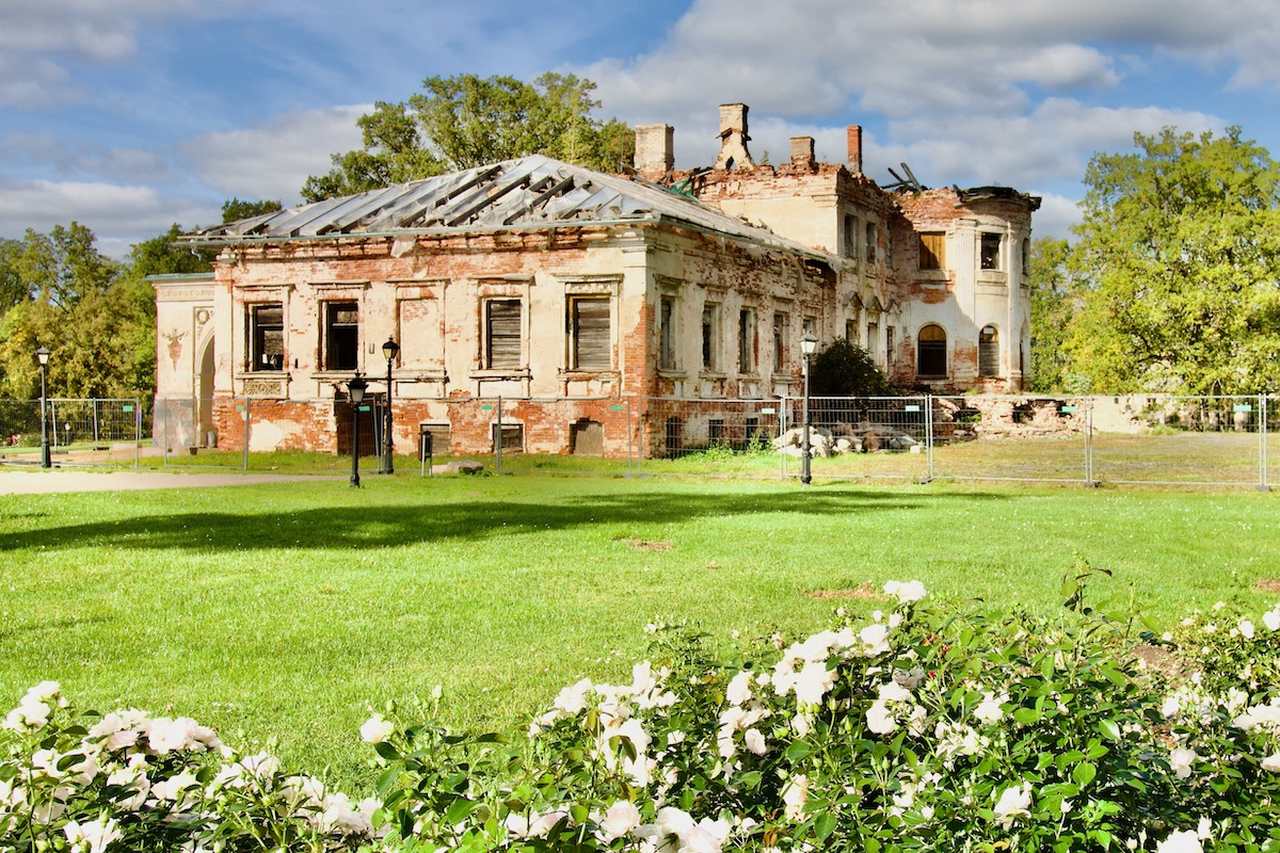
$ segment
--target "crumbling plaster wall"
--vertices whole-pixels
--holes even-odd
[[[897,200],[905,216],[894,225],[893,279],[898,288],[897,298],[903,306],[905,326],[898,345],[895,378],[943,391],[978,388],[990,391],[1019,390],[1024,382],[1024,369],[1029,359],[1030,299],[1023,271],[1023,247],[1030,234],[1030,213],[1024,203],[995,200],[964,203],[953,189],[945,188],[915,193],[900,193]],[[916,342],[919,329],[930,324],[940,325],[947,333],[948,375],[940,380],[916,380]],[[979,378],[978,343],[980,331],[989,323],[999,331],[1000,379]],[[946,262],[943,271],[920,270],[918,232],[944,232]],[[979,244],[983,231],[1002,234],[1000,270],[980,270]]]
[[[153,423],[154,440],[159,444],[175,448],[202,444],[199,425],[200,407],[206,404],[200,398],[200,359],[214,332],[213,313],[215,286],[211,275],[199,278],[187,276],[169,281],[153,281],[156,297],[156,390]]]

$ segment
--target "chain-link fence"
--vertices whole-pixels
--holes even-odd
[[[141,399],[77,399],[49,398],[44,401],[43,413],[40,400],[0,400],[0,462],[9,465],[39,465],[42,460],[42,438],[47,441],[51,463],[59,465],[141,465],[147,414]]]

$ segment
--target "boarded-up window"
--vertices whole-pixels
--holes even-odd
[[[878,322],[867,322],[867,337],[865,349],[870,355],[873,362],[880,363],[877,356],[879,343],[879,327]]]
[[[895,342],[895,328],[892,326],[886,326],[886,354],[885,363],[886,367],[891,367],[893,363]]]
[[[947,340],[945,331],[939,326],[930,324],[921,328],[918,334],[917,373],[920,377],[938,378],[945,377],[947,373]]]
[[[786,344],[790,325],[790,319],[788,313],[778,312],[773,315],[773,332],[774,370],[782,370],[787,363],[788,349]]]
[[[1031,243],[1030,238],[1026,238],[1022,241],[1021,250],[1021,267],[1023,276],[1029,276],[1030,272],[1030,265]]]
[[[703,306],[701,325],[701,341],[702,367],[706,370],[715,370],[719,368],[720,362],[720,305],[715,303],[708,303]]]
[[[919,236],[919,270],[943,270],[946,264],[945,249],[945,234],[941,232],[921,232]]]
[[[876,223],[872,222],[867,222],[865,227],[866,233],[865,237],[866,253],[866,259],[868,263],[875,263],[877,256],[878,230]]]
[[[279,303],[252,305],[250,316],[250,348],[249,371],[278,371],[284,369],[284,345],[283,306]]]
[[[997,377],[999,373],[999,346],[998,331],[994,326],[988,325],[981,330],[979,340],[979,376],[984,377]]]
[[[522,335],[522,308],[521,301],[517,299],[493,299],[485,302],[486,344],[486,367],[492,369],[510,369],[519,368],[522,363],[521,343]]]
[[[755,309],[745,308],[740,310],[738,320],[738,368],[741,373],[754,373],[757,366],[757,347]]]
[[[847,319],[845,322],[845,340],[852,344],[857,344],[857,323],[855,319]]]
[[[856,258],[858,254],[857,237],[857,219],[853,215],[847,214],[843,216],[843,235],[844,241],[843,254],[847,257]]]
[[[1002,234],[985,232],[980,235],[980,265],[982,270],[1001,270],[1001,256]]]
[[[817,337],[817,318],[813,316],[805,316],[802,321],[802,335],[806,337],[810,336]]]
[[[584,418],[577,421],[570,425],[570,447],[572,455],[593,456],[602,456],[604,451],[603,426],[600,422]]]
[[[675,298],[670,296],[663,296],[660,300],[659,332],[660,336],[660,350],[659,367],[665,369],[674,369],[677,365],[676,361],[675,314]]]
[[[432,455],[437,456],[449,455],[451,451],[451,427],[449,423],[426,423],[420,425],[419,436],[420,436],[419,453],[421,459],[422,447],[421,435],[424,431],[430,435],[432,444]]]
[[[581,297],[570,300],[570,327],[572,338],[572,368],[579,370],[607,370],[612,367],[610,325],[610,299],[606,297]]]
[[[358,366],[359,338],[359,309],[357,303],[337,302],[324,303],[325,313],[325,369],[338,371],[355,370]]]
[[[503,453],[518,453],[524,451],[524,433],[522,424],[513,424],[503,423],[501,427],[501,447]],[[492,441],[494,450],[497,449],[499,438],[499,425],[495,423],[492,427]]]
[[[398,301],[399,311],[399,342],[401,346],[399,354],[400,366],[407,368],[430,370],[439,370],[443,368],[443,353],[440,323],[440,304],[438,299],[403,299]]]

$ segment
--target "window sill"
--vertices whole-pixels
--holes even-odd
[[[673,368],[663,368],[659,367],[657,372],[658,376],[665,378],[682,379],[687,378],[687,372],[681,369]]]
[[[579,380],[603,378],[616,378],[620,376],[620,372],[612,368],[602,368],[600,369],[561,369],[558,374],[562,379],[571,380]]]
[[[923,282],[933,282],[944,283],[948,278],[949,274],[949,270],[916,270],[916,280]]]
[[[414,381],[435,382],[443,382],[448,380],[447,373],[441,370],[415,370],[411,368],[401,368],[393,371],[393,380],[408,382]]]
[[[531,378],[531,371],[527,368],[482,368],[472,370],[469,375],[472,380],[518,380]]]
[[[699,373],[701,379],[708,380],[720,380],[728,378],[728,374],[721,371],[716,371],[704,370]]]

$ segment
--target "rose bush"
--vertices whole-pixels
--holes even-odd
[[[196,721],[127,710],[101,715],[75,710],[52,681],[33,687],[6,717],[0,773],[0,848],[55,850],[639,850],[643,851],[802,850],[1280,850],[1280,609],[1245,619],[1221,607],[1192,617],[1163,637],[1085,607],[1083,576],[1066,580],[1069,611],[1053,617],[934,606],[918,582],[886,584],[886,610],[859,624],[840,613],[834,628],[791,643],[776,635],[747,645],[727,659],[712,652],[708,638],[682,628],[655,627],[652,653],[622,685],[580,681],[563,689],[521,737],[457,733],[433,724],[406,721],[393,704],[372,715],[359,732],[373,750],[372,796],[359,801],[310,777],[286,771],[270,752],[236,753]]]

